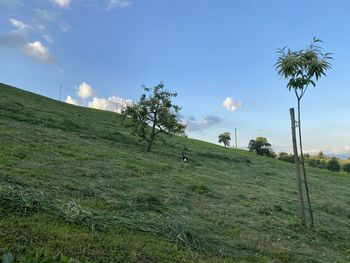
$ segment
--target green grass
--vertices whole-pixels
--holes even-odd
[[[147,153],[143,142],[129,135],[129,131],[122,127],[120,116],[114,113],[78,107],[59,102],[5,85],[0,86],[0,254],[11,252],[17,257],[30,254],[36,249],[45,247],[51,254],[62,253],[81,262],[324,262],[350,262],[350,177],[317,169],[309,169],[311,196],[314,206],[316,229],[305,231],[298,226],[296,184],[292,164],[265,157],[258,157],[246,151],[231,149],[187,138],[172,137],[156,145],[151,153]],[[186,164],[180,160],[180,154],[186,146],[190,161]]]

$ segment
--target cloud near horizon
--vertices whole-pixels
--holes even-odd
[[[204,130],[209,128],[223,121],[224,120],[220,117],[215,115],[208,115],[198,120],[199,119],[193,118],[195,117],[184,118],[184,122],[187,123],[187,128],[185,129],[189,132],[203,132]]]
[[[111,96],[113,97],[105,98],[101,98],[95,97],[88,103],[88,107],[92,108],[97,109],[115,112],[117,113],[121,113],[123,108],[123,107],[130,106],[133,104],[133,100],[127,100],[117,96]]]
[[[82,82],[76,89],[76,94],[79,99],[75,99],[69,95],[66,99],[65,102],[70,104],[92,108],[102,110],[110,111],[118,113],[121,113],[123,107],[130,106],[134,103],[132,100],[125,99],[118,96],[113,96],[106,98],[100,98],[95,96],[96,93],[92,86],[85,82]],[[85,101],[89,98],[93,98],[88,102]]]
[[[78,106],[81,105],[77,102],[78,101],[72,98],[72,97],[68,95],[66,99],[65,100],[66,103]]]

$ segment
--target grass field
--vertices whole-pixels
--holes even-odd
[[[292,164],[265,157],[258,157],[249,152],[226,148],[200,141],[185,138],[173,137],[156,145],[151,153],[145,152],[145,145],[121,126],[120,116],[114,113],[73,106],[4,85],[0,85],[0,254],[11,252],[17,257],[30,254],[36,249],[45,247],[52,254],[60,252],[82,262],[312,262],[350,262],[350,177],[317,169],[309,169],[311,196],[314,206],[316,229],[303,231],[298,225],[296,184]],[[186,147],[190,162],[184,164],[178,157]]]

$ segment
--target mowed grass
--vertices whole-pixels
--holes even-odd
[[[315,216],[315,229],[304,230],[299,227],[294,165],[265,157],[258,157],[251,153],[222,147],[204,142],[178,137],[172,137],[156,145],[151,153],[146,152],[144,143],[136,138],[129,135],[129,131],[123,128],[118,114],[73,106],[4,85],[0,85],[0,254],[11,251],[17,258],[32,253],[35,249],[45,247],[52,255],[61,252],[67,256],[83,262],[297,262],[350,262],[350,177],[317,169],[309,169],[311,194]],[[188,163],[182,162],[179,157],[185,148],[190,159]]]

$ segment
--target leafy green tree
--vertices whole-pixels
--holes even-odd
[[[228,132],[225,132],[221,134],[218,137],[219,140],[218,141],[219,143],[223,143],[225,147],[230,146],[231,136],[232,135]]]
[[[277,157],[277,159],[283,161],[293,163],[294,161],[294,156],[293,154],[289,154],[285,152],[280,152]]]
[[[343,170],[344,171],[349,174],[350,172],[350,163],[345,163],[347,164],[344,164],[342,168]]]
[[[248,147],[248,150],[252,152],[256,152],[257,155],[261,155],[270,156],[273,152],[271,149],[271,145],[267,140],[265,137],[258,137],[254,140],[250,140]]]
[[[319,159],[324,159],[325,157],[324,153],[322,152],[324,151],[320,151],[317,156]]]
[[[319,167],[320,163],[321,165],[321,161],[322,160],[318,159],[311,158],[307,160],[308,165],[311,167]]]
[[[165,90],[164,84],[161,83],[152,88],[144,87],[144,94],[141,95],[140,100],[136,103],[123,109],[122,114],[124,118],[124,126],[132,128],[132,134],[140,137],[148,143],[147,150],[150,151],[159,134],[163,133],[169,135],[173,134],[180,135],[184,135],[186,126],[180,120],[179,113],[182,108],[172,103],[172,98],[177,96],[177,93],[172,93]]]
[[[294,51],[288,48],[283,48],[278,50],[278,58],[275,66],[278,74],[288,80],[287,88],[291,91],[292,89],[296,96],[298,104],[298,120],[299,142],[301,157],[301,162],[303,171],[305,188],[308,202],[311,222],[312,227],[314,224],[310,198],[305,167],[304,157],[302,144],[301,121],[301,100],[305,94],[309,86],[316,86],[316,81],[320,79],[321,77],[326,75],[326,71],[331,68],[330,61],[332,58],[330,53],[323,53],[322,49],[319,45],[322,41],[314,37],[311,44],[308,48]]]
[[[336,157],[333,157],[328,161],[327,166],[326,168],[331,171],[335,172],[339,172],[341,168],[341,167]]]

